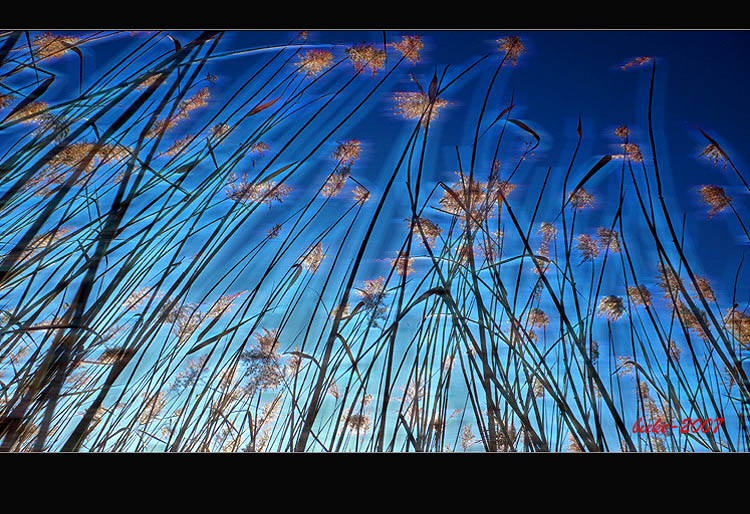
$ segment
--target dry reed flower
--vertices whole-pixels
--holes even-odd
[[[534,394],[535,398],[543,398],[545,393],[545,389],[542,381],[535,377],[532,383],[532,387]]]
[[[485,221],[494,216],[494,208],[497,197],[487,184],[465,176],[459,172],[456,172],[461,180],[451,185],[451,191],[445,190],[439,202],[443,210],[460,219],[463,227],[471,232]]]
[[[353,193],[354,198],[356,204],[363,204],[368,201],[370,197],[370,193],[363,187],[358,185],[354,188]]]
[[[217,124],[213,126],[210,130],[210,137],[216,139],[220,139],[226,135],[229,131],[231,127],[225,123],[220,123],[222,124]]]
[[[670,339],[668,347],[668,352],[671,359],[678,363],[679,363],[682,351],[679,347],[675,341],[671,340]]]
[[[304,73],[306,77],[315,77],[330,66],[333,58],[333,54],[326,50],[314,49],[308,51],[300,57],[296,64],[298,73]]]
[[[599,227],[597,230],[600,246],[602,251],[608,251],[614,253],[620,253],[621,250],[619,242],[619,236],[616,230]]]
[[[643,162],[643,158],[642,154],[638,145],[634,143],[624,143],[620,145],[622,148],[624,153],[621,155],[613,156],[616,158],[626,158],[633,162],[638,163]]]
[[[348,317],[350,312],[350,306],[347,304],[342,306],[342,305],[335,306],[330,310],[329,318],[333,319],[339,316],[343,319]]]
[[[321,190],[322,195],[327,198],[331,198],[336,196],[341,192],[347,181],[351,173],[350,168],[344,167],[330,174],[327,179]]]
[[[477,442],[472,429],[472,424],[468,424],[468,425],[464,427],[461,437],[461,441],[460,443],[463,450],[466,451]]]
[[[198,358],[194,358],[187,361],[184,369],[178,373],[169,388],[170,391],[179,394],[186,389],[193,386],[197,381],[203,369],[204,369],[209,356],[205,355]]]
[[[142,424],[146,424],[153,420],[160,415],[166,405],[167,401],[166,395],[164,391],[161,391],[157,394],[149,396],[144,393],[143,397],[147,400],[143,405],[143,409],[139,417],[139,422]]]
[[[326,254],[323,253],[322,242],[318,242],[315,246],[311,247],[302,258],[300,262],[301,266],[307,269],[312,273],[316,272]]]
[[[598,308],[598,313],[613,321],[619,320],[622,316],[624,312],[623,301],[621,297],[610,295],[611,296],[606,296],[601,299]]]
[[[208,104],[208,100],[210,97],[210,91],[208,87],[204,87],[199,90],[192,96],[180,103],[178,107],[177,119],[187,119],[192,111],[199,108],[206,107]]]
[[[409,225],[411,235],[417,237],[421,240],[423,235],[426,240],[433,246],[443,230],[426,217],[419,217],[418,220],[414,220],[407,218],[405,220]]]
[[[618,376],[623,377],[633,373],[635,367],[633,363],[633,358],[628,356],[617,356],[617,372]]]
[[[554,225],[550,223],[546,222],[542,222],[538,231],[538,233],[542,235],[542,241],[539,249],[537,253],[542,256],[549,257],[549,247],[556,235],[556,229]]]
[[[366,311],[370,311],[382,314],[382,310],[384,309],[384,299],[387,293],[386,294],[384,283],[385,278],[381,276],[376,279],[368,280],[364,280],[364,289],[356,289],[356,294],[362,298],[363,307]]]
[[[275,356],[279,348],[278,333],[278,329],[269,330],[265,328],[262,328],[263,332],[255,335],[258,346],[263,354],[267,356]]]
[[[628,139],[628,138],[630,134],[630,130],[627,126],[623,125],[620,125],[615,131],[615,135],[619,138],[623,139],[624,140]]]
[[[175,156],[181,153],[188,148],[190,142],[194,139],[194,135],[187,135],[173,143],[166,151],[160,155],[171,157]]]
[[[70,36],[55,35],[48,32],[36,36],[32,42],[32,51],[36,60],[42,60],[48,58],[55,58],[60,57],[69,52],[72,47],[79,43],[80,39],[76,37]]]
[[[230,312],[236,299],[245,294],[248,291],[244,290],[233,294],[222,295],[212,306],[206,314],[205,317],[210,318],[216,318],[221,316],[226,313]]]
[[[0,109],[3,109],[7,107],[15,101],[15,96],[11,94],[0,94]]]
[[[122,305],[122,308],[126,311],[133,310],[138,308],[144,304],[147,299],[150,295],[153,289],[152,287],[146,287],[137,290],[131,293],[125,300]]]
[[[581,446],[574,437],[572,433],[569,433],[568,438],[568,444],[567,451],[573,453],[580,453],[585,452]]]
[[[549,317],[545,312],[537,308],[533,308],[529,310],[527,319],[529,324],[534,328],[539,328],[546,329],[549,324]]]
[[[396,103],[395,113],[407,119],[421,119],[421,124],[424,128],[433,120],[438,118],[439,112],[442,108],[450,104],[450,102],[441,98],[435,98],[432,102],[426,93],[421,92],[398,92],[394,94],[394,99]]]
[[[268,232],[268,237],[269,239],[273,239],[277,238],[280,233],[282,226],[279,224],[275,224]]]
[[[267,181],[259,183],[248,182],[247,173],[243,174],[242,180],[238,180],[237,176],[232,172],[229,177],[229,183],[225,193],[228,198],[240,203],[251,202],[262,202],[271,207],[274,201],[282,203],[292,190],[292,188],[283,184],[278,184],[273,181]]]
[[[35,101],[29,103],[8,117],[6,121],[15,121],[23,119],[23,123],[26,124],[39,123],[45,119],[41,116],[50,106],[45,102],[39,101]]]
[[[371,428],[371,421],[369,416],[364,414],[352,414],[347,417],[345,423],[348,428],[350,432],[354,433],[358,435],[361,433],[367,433]]]
[[[642,57],[637,57],[626,63],[625,65],[621,66],[621,69],[626,70],[631,68],[643,66],[652,60],[654,57],[644,56]]]
[[[596,259],[600,252],[599,242],[588,234],[582,234],[576,237],[576,247],[581,253],[583,257],[583,262]]]
[[[369,67],[374,78],[379,70],[385,69],[386,53],[384,50],[379,50],[372,44],[361,44],[344,49],[354,66],[356,74],[361,74]]]
[[[593,207],[595,201],[594,196],[588,193],[585,189],[581,187],[576,189],[569,194],[568,201],[573,209],[582,209],[588,207]]]
[[[507,58],[512,65],[516,66],[518,57],[525,52],[525,48],[519,36],[508,36],[497,40],[500,45],[500,50],[505,52]]]
[[[420,51],[424,48],[424,44],[420,36],[403,36],[401,41],[398,43],[391,43],[387,45],[392,47],[397,51],[401,53],[403,57],[409,60],[414,65],[421,61]]]
[[[139,79],[141,83],[137,86],[136,90],[144,90],[148,88],[157,82],[163,75],[163,73],[157,72],[157,73],[147,76],[143,79]]]
[[[412,266],[413,266],[414,258],[409,256],[405,253],[400,251],[396,259],[391,259],[392,267],[394,267],[397,274],[401,276],[407,276],[415,271]]]
[[[728,158],[720,148],[716,144],[712,143],[707,145],[704,149],[700,154],[701,157],[705,157],[715,166],[719,166],[717,165],[722,162],[724,170],[726,170]]]
[[[599,350],[599,345],[597,341],[592,340],[590,345],[588,347],[588,354],[590,359],[595,362],[598,360],[600,355]]]
[[[737,310],[736,304],[733,308],[729,309],[723,320],[727,327],[739,343],[744,347],[750,349],[750,315]]]
[[[250,145],[248,150],[251,154],[256,155],[261,157],[266,154],[270,149],[269,145],[262,141],[258,141]]]
[[[629,299],[634,305],[639,306],[645,306],[647,307],[651,305],[651,295],[645,285],[638,286],[632,286],[628,287],[627,291]]]
[[[678,318],[686,329],[695,331],[701,339],[708,340],[708,335],[703,328],[701,321],[703,321],[703,324],[707,324],[706,312],[700,311],[697,317],[691,308],[678,299],[673,304],[674,311]]]
[[[712,288],[708,279],[704,277],[696,277],[696,281],[697,285],[696,289],[696,293],[701,293],[693,296],[699,299],[701,294],[708,302],[716,302],[716,298]]]
[[[664,292],[664,298],[678,298],[683,284],[682,279],[678,277],[672,269],[659,262],[657,264],[658,272],[657,279],[658,285]]]
[[[360,152],[361,142],[357,140],[347,140],[349,141],[340,142],[335,150],[332,154],[331,157],[336,160],[342,165],[344,166],[353,164],[360,156]]]
[[[709,219],[729,207],[731,206],[732,198],[726,195],[724,188],[716,185],[702,185],[699,191],[702,202],[710,206],[711,210],[708,215]]]

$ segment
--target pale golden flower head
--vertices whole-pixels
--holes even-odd
[[[350,165],[360,157],[360,151],[361,143],[357,140],[350,140],[339,143],[336,149],[332,154],[331,157],[339,162],[343,165]]]
[[[542,381],[535,377],[533,380],[532,385],[533,390],[535,398],[540,398],[544,397],[545,391],[545,389]]]
[[[598,313],[603,316],[612,321],[618,320],[622,317],[624,310],[623,301],[621,297],[610,295],[611,296],[606,296],[601,299],[598,308]]]
[[[214,303],[205,316],[208,318],[216,318],[230,312],[236,299],[248,292],[243,290],[237,293],[223,295]]]
[[[622,377],[630,374],[634,372],[635,367],[633,363],[633,358],[629,356],[617,356],[617,372],[618,376]]]
[[[370,197],[370,193],[363,187],[358,185],[353,189],[353,194],[356,204],[363,204],[368,201]]]
[[[630,133],[630,129],[626,126],[624,125],[620,125],[615,131],[615,135],[620,138],[624,140],[629,138]]]
[[[600,247],[598,241],[589,235],[587,234],[582,234],[576,237],[576,247],[581,253],[583,257],[583,261],[587,261],[595,259],[600,254]]]
[[[161,78],[163,74],[161,73],[156,73],[146,77],[142,79],[137,79],[141,83],[137,86],[136,90],[142,90],[146,89],[157,82]]]
[[[3,109],[7,107],[15,100],[15,96],[11,94],[0,94],[0,109]]]
[[[278,184],[273,181],[267,181],[259,183],[255,183],[249,182],[246,172],[240,181],[233,172],[229,177],[229,183],[225,193],[228,198],[240,203],[251,202],[262,202],[271,207],[274,201],[282,203],[292,190],[292,188],[283,184]]]
[[[225,136],[229,131],[231,127],[227,124],[223,123],[221,124],[217,124],[213,126],[210,130],[210,135],[212,138],[219,139]]]
[[[269,330],[265,328],[262,328],[263,332],[261,333],[255,334],[257,344],[262,354],[269,356],[275,356],[279,348],[278,333],[278,329]]]
[[[519,36],[508,36],[497,40],[500,45],[500,50],[505,52],[507,58],[511,64],[516,65],[518,57],[525,52],[525,48]]]
[[[371,428],[371,421],[369,416],[364,414],[353,413],[347,417],[346,421],[346,425],[351,432],[357,434],[369,432]]]
[[[364,289],[356,289],[356,294],[362,298],[362,301],[366,310],[372,309],[380,307],[386,294],[384,283],[385,278],[381,276],[376,279],[368,280],[364,280]]]
[[[698,292],[709,302],[715,302],[716,298],[713,290],[708,279],[704,277],[696,277],[696,285],[697,283],[695,299],[701,297],[697,294]]]
[[[38,101],[31,102],[10,116],[6,121],[14,121],[23,119],[24,124],[38,123],[44,120],[43,114],[49,107],[46,102]]]
[[[377,49],[373,44],[362,44],[344,49],[351,60],[357,74],[361,74],[369,67],[374,78],[379,70],[385,69],[386,51]]]
[[[394,267],[397,274],[401,276],[406,276],[414,272],[413,266],[414,258],[412,257],[408,257],[405,253],[400,251],[396,259],[391,259],[392,266]]]
[[[572,433],[569,433],[568,438],[568,444],[567,451],[573,453],[580,453],[584,452],[584,450],[574,437]]]
[[[497,195],[484,183],[463,175],[462,173],[456,172],[461,180],[451,185],[451,191],[445,190],[439,204],[443,210],[459,218],[464,227],[468,226],[472,228],[490,218],[494,216],[494,210],[495,204],[498,200]]]
[[[419,217],[418,220],[414,220],[407,218],[405,220],[409,225],[411,231],[411,235],[415,236],[421,240],[423,235],[426,240],[433,246],[443,230],[426,217]]]
[[[680,360],[680,356],[682,351],[675,341],[670,340],[669,344],[668,349],[669,354],[672,360],[679,362]],[[748,332],[748,336],[750,336],[750,332]]]
[[[350,168],[346,167],[343,167],[338,170],[330,174],[322,188],[321,193],[324,197],[331,198],[336,196],[341,192],[347,181],[351,173]]]
[[[416,64],[421,61],[420,51],[424,48],[424,44],[420,36],[403,36],[401,41],[398,43],[392,43],[388,45],[393,47],[397,51],[401,53],[403,57],[409,60],[412,64]]]
[[[248,150],[251,154],[259,156],[265,155],[270,149],[269,145],[262,141],[258,141],[250,145]]]
[[[428,94],[421,92],[398,92],[394,94],[394,99],[396,103],[395,113],[407,119],[421,119],[421,124],[426,127],[430,122],[438,117],[440,109],[450,104],[450,102],[441,98],[437,98],[431,103]]]
[[[642,57],[637,57],[626,63],[625,65],[621,66],[621,69],[626,70],[631,68],[643,66],[653,60],[654,57],[644,56]]]
[[[585,189],[581,187],[576,189],[569,194],[569,198],[568,200],[573,209],[582,209],[588,207],[593,207],[594,203],[594,196],[588,193]]]
[[[700,189],[701,201],[711,207],[711,210],[708,215],[709,218],[730,207],[732,200],[726,193],[723,187],[715,185],[703,185]]]
[[[310,248],[302,258],[300,262],[301,266],[309,270],[310,272],[315,273],[319,267],[319,266],[326,255],[323,252],[322,242],[319,242],[314,246]]]
[[[163,156],[172,157],[180,154],[187,149],[189,145],[194,138],[195,137],[189,134],[177,140],[166,150],[162,154]]]
[[[727,160],[726,156],[720,148],[716,144],[712,143],[705,147],[705,149],[701,152],[700,156],[706,157],[715,167],[720,163],[723,163],[724,170],[726,170]]]
[[[622,143],[621,146],[623,150],[625,156],[630,160],[637,163],[643,162],[643,157],[641,153],[640,149],[638,145],[634,143]]]
[[[628,287],[627,292],[631,302],[635,305],[650,306],[651,304],[651,295],[645,285],[638,286],[632,286]]]
[[[702,325],[707,323],[706,313],[700,310],[697,316],[691,308],[683,303],[681,300],[678,299],[672,304],[675,312],[675,319],[679,320],[684,326],[686,329],[695,331],[699,337],[705,340],[708,340],[708,336]]]
[[[32,42],[32,49],[34,56],[37,60],[60,57],[70,51],[70,47],[75,45],[80,41],[78,37],[55,35],[47,32],[42,34],[37,35]]]
[[[549,317],[545,312],[537,308],[533,308],[529,310],[527,319],[529,324],[534,328],[542,328],[546,329],[549,324]]]
[[[179,104],[177,118],[180,119],[184,119],[188,117],[190,112],[196,109],[204,107],[208,105],[208,100],[210,96],[210,92],[208,87],[204,87],[199,90],[192,96]]]
[[[147,301],[151,294],[153,288],[149,287],[145,287],[137,290],[129,294],[129,295],[122,304],[122,308],[126,311],[137,309],[143,305]]]
[[[664,298],[679,297],[682,284],[682,279],[677,276],[668,266],[664,266],[661,262],[657,263],[658,272],[657,279],[659,287],[664,291]]]
[[[729,309],[723,320],[729,330],[739,343],[746,348],[750,348],[750,316],[746,313],[737,310],[736,304],[733,308]]]
[[[277,238],[281,230],[282,226],[279,224],[275,224],[272,228],[268,230],[268,237],[269,239],[273,239]]]
[[[144,395],[145,401],[142,407],[143,409],[139,417],[140,424],[146,424],[148,423],[160,415],[167,403],[166,393],[161,390],[158,394],[147,396]]]
[[[599,238],[600,246],[602,251],[607,251],[614,253],[620,253],[619,236],[616,230],[601,227],[597,229],[597,234]]]
[[[314,49],[308,51],[300,57],[296,64],[298,73],[304,73],[306,77],[313,77],[318,75],[323,71],[330,66],[334,55],[329,51],[318,49]]]

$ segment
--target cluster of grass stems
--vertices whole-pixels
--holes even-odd
[[[0,443],[2,451],[326,451],[748,451],[748,380],[743,367],[749,334],[738,298],[716,299],[687,259],[684,220],[674,219],[663,190],[648,102],[649,137],[642,157],[606,155],[588,171],[580,154],[583,126],[567,168],[533,175],[524,172],[541,137],[508,106],[498,117],[487,114],[500,97],[496,80],[519,56],[512,40],[464,67],[437,69],[428,86],[415,85],[423,107],[411,119],[394,162],[383,161],[380,183],[357,175],[356,157],[340,139],[360,111],[385,96],[393,78],[406,75],[416,56],[383,41],[356,55],[384,61],[355,63],[351,45],[307,45],[305,35],[266,48],[226,49],[224,32],[207,32],[186,43],[182,34],[108,32],[65,37],[17,32],[0,33],[0,94],[9,99],[0,114]],[[437,182],[428,155],[438,150],[430,136],[441,101],[467,80],[486,90],[482,104],[462,106],[476,129],[455,145],[456,183]],[[614,199],[603,211],[617,244],[599,245],[597,255],[581,263],[579,237],[587,231],[586,186],[600,173],[608,173]],[[726,419],[720,428],[704,433],[635,434],[631,427],[638,420]],[[77,55],[80,62],[79,91],[54,104],[40,103],[54,91],[56,76],[47,65]],[[242,80],[204,109],[199,99],[216,86],[211,66],[226,59],[244,59]],[[85,53],[105,39],[121,39],[133,48],[84,80]],[[628,289],[654,280],[658,269],[664,278],[663,299],[635,299]],[[310,74],[300,65],[321,47],[335,57]],[[531,140],[519,153],[502,144],[511,131]],[[377,245],[383,230],[400,250],[387,256]],[[637,73],[650,73],[652,96],[658,63],[652,58]],[[747,187],[731,160],[707,134],[707,140]],[[639,258],[644,238],[659,264]],[[536,199],[533,211],[521,210],[520,195]],[[540,219],[543,204],[556,206],[554,218]],[[406,200],[406,211],[393,213],[393,197]],[[320,156],[331,165],[319,181]],[[389,222],[395,217],[406,220],[400,233]],[[731,206],[742,228],[741,209]]]

